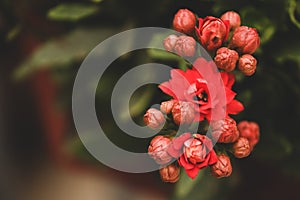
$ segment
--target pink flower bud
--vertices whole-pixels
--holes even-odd
[[[169,114],[172,110],[173,106],[176,101],[177,100],[168,100],[170,101],[165,101],[161,103],[160,108],[160,110],[164,113]]]
[[[175,44],[178,39],[178,36],[171,34],[173,35],[170,35],[166,38],[164,40],[164,44],[163,42],[164,47],[167,51],[172,52],[174,48]]]
[[[162,112],[154,108],[150,108],[150,110],[149,108],[144,116],[144,121],[147,126],[153,129],[161,129],[165,122],[165,118]]]
[[[251,28],[246,26],[241,26],[237,28],[236,28],[234,32],[231,40],[229,46],[230,48],[235,49],[239,52],[243,54],[250,54],[254,53],[259,46],[260,44],[260,38],[255,28]]]
[[[193,122],[195,117],[195,111],[193,103],[189,102],[178,101],[174,103],[172,110],[173,119],[175,123],[179,125],[182,124],[189,124]]]
[[[212,131],[212,135],[214,139],[218,141],[220,143],[232,143],[236,141],[238,139],[239,135],[239,134],[235,120],[227,116],[224,120],[220,120],[213,122],[211,122]]]
[[[178,181],[180,177],[180,170],[179,166],[176,165],[176,164],[173,164],[169,165],[160,169],[159,171],[161,178],[164,182],[167,182],[174,183]]]
[[[241,25],[241,21],[240,16],[239,14],[233,11],[227,11],[229,12],[225,12],[221,17],[221,18],[223,21],[228,20],[230,24],[230,28],[234,30],[235,29]]]
[[[167,153],[167,150],[171,142],[172,141],[168,138],[163,136],[157,136],[152,139],[148,148],[148,153],[158,164],[162,165],[166,164],[171,161],[172,157]]]
[[[237,126],[240,133],[240,136],[243,137],[247,138],[249,142],[251,149],[258,143],[260,135],[260,132],[258,124],[254,122],[245,121],[241,121]]]
[[[199,25],[197,29],[196,27],[196,33],[203,46],[209,51],[214,50],[220,47],[224,41],[226,41],[228,37],[229,29],[229,21],[224,21],[218,18],[210,16],[208,16],[203,19],[199,17]]]
[[[225,47],[222,47],[217,50],[216,55],[214,59],[215,62],[218,67],[218,68],[222,69],[227,72],[229,72],[235,69],[237,61],[238,61],[239,57],[238,53],[235,51]]]
[[[218,160],[215,164],[211,166],[211,172],[214,177],[218,178],[227,177],[231,175],[232,171],[232,166],[229,157],[223,154],[222,154],[218,156]]]
[[[175,44],[174,49],[177,54],[181,56],[194,56],[196,49],[196,42],[194,38],[189,36],[179,36],[178,39]]]
[[[240,58],[238,62],[238,67],[239,69],[244,75],[249,76],[253,75],[254,74],[256,69],[257,61],[252,55],[248,54],[245,54],[241,57]]]
[[[246,138],[242,137],[240,137],[233,145],[233,153],[236,158],[243,158],[249,156],[251,152],[251,148],[249,142]]]
[[[173,21],[173,28],[177,31],[184,33],[188,35],[192,35],[194,32],[194,31],[196,24],[196,18],[194,13],[187,9],[180,9],[175,15]]]

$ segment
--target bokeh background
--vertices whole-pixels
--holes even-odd
[[[211,200],[216,199],[297,199],[300,182],[300,102],[300,0],[242,0],[238,1],[222,0],[154,0],[150,1],[120,0],[55,0],[0,0],[0,140],[0,199],[7,200],[15,199],[30,200],[40,199],[75,200],[163,199]],[[258,60],[257,73],[251,77],[238,77],[234,89],[238,93],[237,98],[244,103],[246,109],[235,118],[238,122],[245,119],[258,122],[261,129],[261,140],[250,157],[233,161],[233,173],[231,177],[217,180],[204,171],[195,182],[183,176],[178,184],[168,184],[161,181],[158,172],[139,174],[129,174],[110,169],[92,158],[86,151],[79,140],[72,120],[71,105],[72,86],[77,71],[84,58],[97,44],[116,33],[133,28],[149,26],[171,28],[173,16],[181,8],[188,8],[201,17],[212,15],[218,17],[227,10],[234,10],[241,14],[242,24],[257,28],[261,37],[261,46],[255,55]],[[172,65],[180,65],[180,61],[164,54],[142,51],[125,55],[112,64],[106,74],[96,96],[97,111],[107,116],[100,121],[104,126],[109,137],[117,144],[133,151],[145,151],[150,140],[137,140],[124,136],[113,122],[111,114],[107,109],[108,101],[113,85],[124,72],[139,64],[155,61]],[[148,85],[136,92],[132,100],[131,114],[136,122],[140,122],[143,114],[148,107],[167,98],[154,85]],[[158,35],[153,42],[159,42],[162,38]],[[129,40],[119,45],[128,45]]]

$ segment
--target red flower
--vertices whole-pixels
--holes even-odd
[[[237,28],[234,30],[232,38],[230,41],[229,47],[235,49],[239,52],[243,54],[250,54],[254,53],[259,46],[260,44],[260,38],[256,29],[254,28],[249,27],[245,26],[241,26]]]
[[[230,28],[234,30],[235,29],[241,25],[241,20],[239,14],[233,11],[228,11],[222,15],[221,18],[223,21],[228,20],[230,23]]]
[[[166,121],[164,116],[162,112],[161,111],[154,108],[151,108],[146,111],[146,112],[143,119],[144,119],[145,124],[152,129],[161,129],[165,122]]]
[[[198,134],[194,134],[194,138],[191,138],[184,142],[184,154],[180,156],[179,160],[178,161],[180,165],[184,168],[188,176],[192,178],[193,180],[198,174],[199,170],[200,170],[210,165],[211,165],[215,164],[218,160],[217,156],[214,150],[213,151],[213,146],[211,140],[205,136],[203,135]]]
[[[218,79],[216,81],[215,75],[217,72],[213,71],[214,64],[213,61],[207,61],[203,58],[198,58],[195,62],[192,69],[190,69],[183,71],[179,69],[175,69],[171,70],[171,79],[167,82],[160,84],[159,87],[163,92],[171,96],[176,100],[192,102],[196,105],[195,107],[198,118],[194,121],[200,121],[206,118],[209,120],[211,120],[212,109],[216,108],[220,113],[223,108],[219,106],[226,106],[226,114],[236,114],[244,109],[242,104],[236,100],[234,100],[236,93],[231,90],[231,88],[234,82],[234,75],[223,72],[220,73],[222,80]],[[226,97],[219,96],[223,92],[217,92],[221,90],[225,91]],[[209,83],[214,91],[210,92],[208,88],[208,83]],[[204,74],[207,80],[205,80],[200,72]],[[222,86],[222,81],[223,81],[224,89]]]
[[[175,158],[177,158],[182,155],[183,151],[183,146],[184,142],[192,137],[190,133],[185,133],[183,134],[178,137],[173,138],[173,139],[167,150],[168,154]]]
[[[241,57],[240,58],[238,62],[238,67],[239,69],[244,75],[249,76],[253,75],[255,73],[257,62],[256,57],[255,59],[252,55],[248,54],[245,54]]]
[[[218,178],[227,177],[231,175],[232,171],[232,166],[230,160],[230,159],[227,155],[223,154],[222,154],[218,156],[218,160],[215,164],[211,166],[211,173],[214,177]]]
[[[174,183],[178,181],[180,177],[180,169],[177,164],[173,164],[169,165],[160,169],[159,171],[161,178],[164,182],[167,182]]]
[[[260,135],[260,132],[258,124],[254,122],[245,121],[241,121],[238,125],[237,127],[240,133],[240,136],[243,137],[247,138],[249,142],[251,149],[258,143]]]
[[[158,136],[157,136],[152,139],[150,144],[148,148],[148,153],[158,164],[162,165],[166,164],[171,161],[172,157],[167,153],[167,150],[171,142],[171,140],[167,137],[165,137],[160,135]]]
[[[222,69],[227,72],[233,71],[235,69],[237,61],[238,61],[239,57],[238,53],[236,51],[228,49],[227,47],[222,47],[217,50],[216,55],[214,59],[215,62],[218,67],[218,68]]]
[[[191,35],[194,33],[194,29],[196,24],[196,19],[195,14],[191,11],[187,9],[180,9],[175,15],[173,21],[173,28],[177,31],[190,35]]]
[[[208,16],[203,19],[199,17],[199,26],[200,27],[196,28],[196,33],[203,46],[208,50],[214,50],[218,48],[222,45],[223,42],[227,40],[230,28],[229,22],[228,20],[224,20],[224,21],[218,18],[210,16]]]
[[[195,115],[195,111],[193,103],[190,102],[176,101],[173,106],[172,110],[172,114],[174,122],[179,125],[182,124],[190,124],[194,121]]]
[[[212,131],[212,135],[213,139],[220,143],[232,143],[236,141],[239,137],[239,133],[235,120],[229,117],[230,116],[225,116],[227,117],[223,120],[214,121],[211,123]]]

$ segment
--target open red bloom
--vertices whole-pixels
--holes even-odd
[[[180,156],[179,160],[178,161],[180,165],[184,168],[188,176],[192,178],[193,180],[198,174],[199,170],[200,170],[210,165],[211,165],[215,164],[218,160],[218,158],[214,150],[213,151],[213,146],[211,140],[207,137],[203,135],[198,134],[194,134],[194,138],[191,138],[184,142],[184,154]]]
[[[171,70],[171,78],[170,80],[159,85],[159,88],[165,93],[171,96],[176,100],[191,102],[193,102],[196,106],[195,110],[200,114],[195,115],[200,117],[194,121],[200,121],[205,118],[211,121],[212,109],[214,109],[220,112],[226,107],[225,114],[237,114],[244,109],[243,105],[238,101],[234,99],[236,93],[231,90],[232,86],[234,82],[234,75],[224,72],[220,72],[221,80],[217,78],[212,78],[213,76],[216,77],[216,73],[220,73],[214,70],[214,65],[213,61],[207,61],[203,58],[199,58],[194,62],[193,68],[185,71],[179,69],[175,69]],[[210,86],[210,90],[215,90],[210,92],[208,86]],[[223,90],[224,97],[221,95]],[[203,79],[205,75],[206,79]]]

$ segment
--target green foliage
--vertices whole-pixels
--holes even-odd
[[[95,5],[91,4],[71,3],[62,3],[49,10],[47,14],[47,17],[52,20],[63,21],[77,21],[84,18],[92,15],[98,12],[99,10],[99,8]],[[99,1],[100,0],[96,1],[99,2]]]
[[[21,64],[14,74],[14,79],[18,80],[26,77],[35,71],[41,68],[49,68],[66,67],[70,66],[74,62],[83,60],[86,55],[100,42],[105,38],[116,32],[113,28],[78,28],[61,37],[53,39],[48,41],[40,47],[29,57]]]

